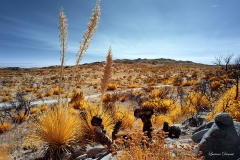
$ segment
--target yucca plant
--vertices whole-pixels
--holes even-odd
[[[48,159],[58,159],[60,160],[60,153],[64,153],[68,152],[68,146],[74,145],[77,144],[82,133],[81,128],[81,122],[78,115],[72,114],[69,110],[69,108],[62,106],[57,106],[50,110],[47,110],[44,114],[38,117],[36,121],[34,121],[35,131],[35,136],[36,140],[40,140],[46,143],[48,147],[46,155],[47,160]]]
[[[97,30],[97,26],[99,22],[100,18],[100,0],[98,0],[96,3],[95,7],[93,11],[93,13],[90,19],[90,23],[88,23],[88,27],[86,31],[84,33],[83,38],[80,42],[80,47],[76,56],[77,56],[76,64],[75,65],[71,73],[72,73],[73,77],[70,81],[69,86],[72,86],[73,80],[77,72],[77,70],[81,60],[82,60],[84,54],[88,48],[93,36],[96,32]],[[70,89],[68,89],[67,95],[67,99],[68,99],[70,91]],[[66,105],[68,105],[68,101],[66,101]]]
[[[61,66],[59,79],[58,94],[59,92],[58,100],[58,104],[60,104],[61,98],[61,91],[62,79],[64,72],[64,66],[66,54],[67,42],[68,31],[67,28],[68,27],[67,20],[65,13],[63,12],[63,8],[60,9],[59,18],[59,27],[60,33],[59,37],[60,39],[61,55]]]
[[[81,114],[81,124],[82,136],[80,139],[81,142],[86,143],[91,143],[95,141],[96,141],[96,135],[94,130],[95,128],[96,127],[92,126],[91,121],[92,120],[94,116],[96,116],[98,112],[98,108],[95,106],[89,106],[85,111],[85,112]],[[112,117],[112,114],[108,111],[104,111],[101,116],[102,120],[102,125],[104,126],[104,130],[105,130],[107,135],[111,135],[111,134],[113,130],[114,125],[114,121]]]

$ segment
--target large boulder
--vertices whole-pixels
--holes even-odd
[[[204,155],[206,160],[235,160],[239,158],[240,156],[240,123],[238,122],[233,122],[232,117],[230,114],[226,113],[220,113],[215,116],[215,123],[213,123],[212,127],[205,133],[201,141],[200,140],[200,145],[199,150],[202,151],[203,155],[203,157]]]

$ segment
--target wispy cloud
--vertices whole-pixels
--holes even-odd
[[[218,7],[218,5],[214,5],[212,6],[213,8]]]

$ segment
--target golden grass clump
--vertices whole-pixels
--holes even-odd
[[[60,159],[59,155],[61,151],[66,151],[68,145],[73,145],[77,143],[82,132],[81,129],[81,122],[78,115],[77,117],[76,115],[70,113],[68,108],[67,108],[63,106],[57,106],[38,117],[36,121],[34,121],[34,126],[35,130],[34,135],[36,140],[39,140],[47,143],[48,147],[47,155],[45,156],[51,157],[54,159]]]
[[[71,95],[70,99],[71,97],[71,101],[69,103],[69,107],[71,107],[75,109],[84,110],[88,107],[89,104],[86,102],[85,101],[85,97],[83,93],[81,92],[75,92]]]
[[[4,123],[0,123],[0,133],[3,133],[8,131],[12,129],[12,124],[9,122],[2,122]]]
[[[41,105],[40,108],[41,112],[47,111],[48,110],[48,106],[46,105]]]
[[[122,121],[121,128],[122,129],[128,129],[132,128],[135,120],[134,114],[133,110],[128,109],[124,107],[117,107],[114,113],[114,120],[117,121]]]
[[[35,151],[40,148],[41,144],[42,146],[42,141],[40,140],[38,140],[33,137],[31,137],[31,135],[27,137],[24,137],[22,141],[22,145],[20,145],[26,149],[30,150]]]
[[[158,127],[162,127],[162,125],[164,122],[168,122],[169,124],[173,124],[173,122],[171,118],[172,117],[167,116],[169,115],[164,115],[161,114],[157,115],[153,115],[151,119],[152,122],[154,126]]]
[[[130,84],[126,87],[129,89],[133,88],[137,88],[138,87],[137,84],[131,83],[133,84]]]
[[[53,95],[53,91],[51,90],[50,90],[46,91],[47,92],[43,95],[46,97],[49,97]]]
[[[41,111],[41,109],[37,107],[33,108],[31,108],[30,113],[31,114],[39,114]]]
[[[113,83],[110,83],[109,85],[108,83],[107,90],[116,90],[118,88],[117,84]]]
[[[2,98],[1,99],[2,102],[6,102],[9,101],[14,99],[10,96],[5,96]]]
[[[0,160],[6,160],[10,158],[10,154],[8,146],[4,145],[1,145],[0,148]]]
[[[40,99],[43,98],[43,94],[39,92],[38,92],[36,96],[36,97]]]
[[[59,95],[59,88],[54,88],[53,91],[53,95]],[[61,88],[60,93],[63,94],[65,93],[65,89],[63,88]]]
[[[174,110],[177,107],[175,102],[173,100],[169,99],[164,99],[156,98],[153,100],[144,101],[142,104],[142,107],[151,108],[156,110],[156,112],[165,114],[170,112]]]
[[[76,83],[76,87],[81,89],[82,88],[82,84],[78,83],[77,85]]]
[[[149,95],[149,97],[153,99],[156,98],[163,98],[161,99],[165,98],[168,92],[167,88],[161,87],[161,88],[154,90],[151,91]]]
[[[27,121],[29,118],[29,116],[24,114],[22,111],[13,115],[13,120],[17,123],[21,123]]]
[[[183,106],[182,108],[182,112],[185,114],[194,114],[201,111],[202,110],[202,106],[204,106],[207,110],[210,105],[210,103],[206,96],[205,96],[198,92],[192,92],[187,96],[186,101]]]
[[[218,81],[213,81],[210,86],[210,88],[212,91],[216,91],[220,88],[222,84]]]
[[[236,88],[235,84],[232,88],[228,89],[225,93],[219,100],[214,108],[212,112],[210,112],[206,118],[209,121],[213,120],[216,114],[223,112],[226,112],[232,115],[233,120],[240,122],[240,102],[238,98],[238,100],[234,100],[234,99],[236,92]],[[240,92],[240,88],[239,86],[239,90]]]
[[[196,80],[192,79],[194,80],[186,81],[182,82],[181,86],[186,87],[184,86],[189,86],[196,85],[200,84],[200,82]]]

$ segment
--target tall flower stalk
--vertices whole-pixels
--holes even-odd
[[[103,113],[102,112],[102,100],[105,92],[106,92],[109,82],[110,79],[112,75],[112,66],[113,62],[112,55],[112,50],[110,46],[107,57],[106,58],[106,63],[104,68],[103,75],[101,79],[101,98],[99,110],[99,114]]]
[[[64,72],[64,67],[65,59],[67,52],[67,47],[68,43],[67,41],[68,31],[67,27],[68,29],[67,19],[65,13],[63,12],[63,8],[60,9],[59,18],[59,29],[60,33],[59,31],[60,44],[61,52],[60,50],[61,56],[60,60],[61,60],[60,74],[59,87],[58,85],[59,89],[58,104],[60,104],[61,98],[61,93],[62,81],[63,77],[62,79]]]
[[[84,54],[88,48],[94,34],[95,33],[96,33],[98,25],[100,18],[100,0],[97,0],[96,4],[89,22],[88,25],[87,29],[84,33],[83,38],[80,42],[80,47],[76,56],[77,56],[76,64],[75,65],[73,70],[72,71],[72,75],[74,75],[70,81],[69,86],[70,87],[72,86],[73,78],[74,78],[78,68],[79,64],[82,59]],[[70,90],[70,88],[69,87],[67,94],[66,106],[68,106],[68,101]]]
[[[97,30],[97,26],[99,22],[100,18],[100,0],[98,0],[96,3],[95,10],[94,8],[93,13],[90,19],[90,22],[88,23],[88,27],[86,31],[84,33],[83,38],[80,42],[80,47],[77,54],[76,66],[78,66],[80,62],[81,61],[84,54],[88,48],[91,40],[92,40],[92,38],[94,34]]]

